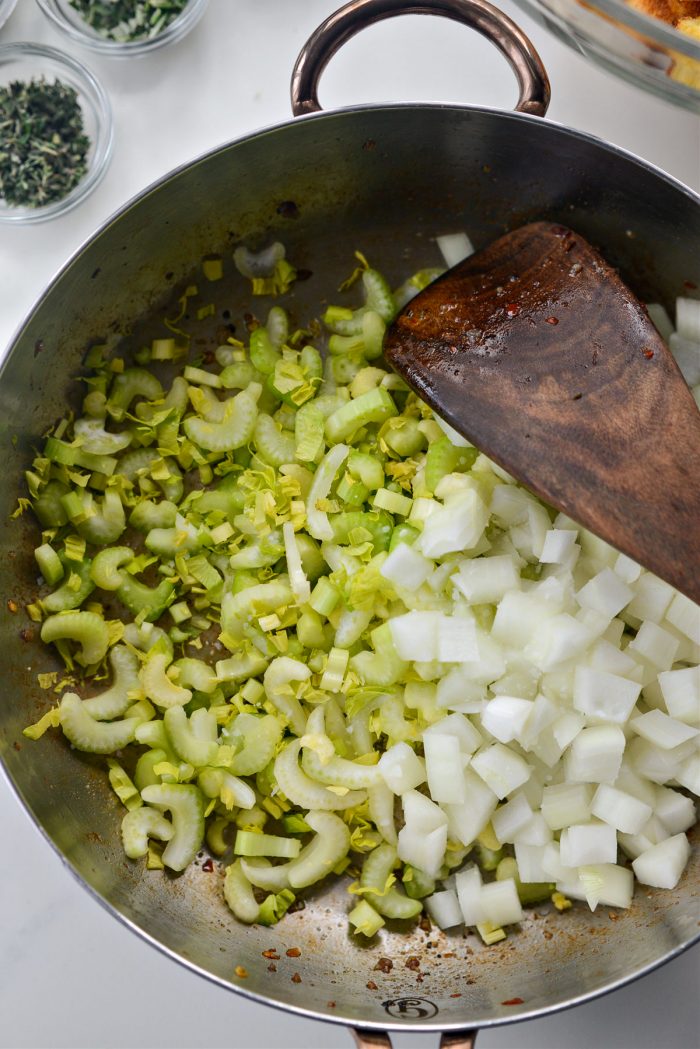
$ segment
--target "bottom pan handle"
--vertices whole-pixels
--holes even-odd
[[[357,1049],[392,1049],[391,1039],[387,1032],[355,1028],[350,1028],[351,1032],[354,1038]],[[459,1032],[443,1032],[440,1038],[439,1049],[474,1049],[478,1030],[466,1030]]]

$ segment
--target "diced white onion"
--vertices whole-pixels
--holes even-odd
[[[623,725],[628,719],[637,701],[641,688],[639,684],[623,677],[584,666],[577,666],[574,678],[574,707],[589,718]]]
[[[396,795],[403,795],[425,782],[426,776],[425,764],[408,743],[401,741],[388,748],[379,760],[378,767],[381,775],[388,788]]]
[[[593,794],[593,789],[588,783],[562,783],[544,787],[542,797],[541,812],[551,830],[560,830],[569,825],[588,822],[591,814],[591,802]]]
[[[616,829],[625,833],[636,834],[640,833],[652,814],[652,808],[640,800],[625,792],[607,784],[599,784],[591,804],[591,813],[598,818]]]
[[[405,589],[412,592],[416,590],[426,581],[433,571],[434,565],[415,548],[405,543],[400,543],[387,557],[380,569],[380,574]]]
[[[463,917],[456,891],[450,888],[433,894],[425,899],[425,904],[431,918],[441,930],[452,928],[463,923]]]
[[[678,333],[673,333],[669,339],[669,347],[684,378],[690,387],[700,382],[700,341],[691,340],[683,337]]]
[[[524,794],[519,793],[495,811],[490,819],[495,835],[501,843],[512,843],[516,834],[531,821],[533,815],[533,811]]]
[[[637,880],[644,884],[659,888],[670,889],[676,887],[690,854],[690,847],[686,835],[681,833],[668,838],[664,841],[651,847],[633,860],[632,867]]]
[[[501,555],[467,560],[461,564],[459,572],[452,577],[453,582],[469,601],[475,604],[497,603],[511,590],[520,588],[520,573],[514,558],[508,555]]]
[[[465,232],[456,232],[458,233],[440,235],[436,237],[436,242],[448,268],[453,267],[474,253],[474,248],[470,239]]]
[[[533,708],[533,703],[528,700],[512,696],[500,695],[484,705],[481,715],[481,723],[488,732],[502,743],[508,743],[521,735],[524,729]]]
[[[531,768],[523,758],[507,747],[499,743],[495,743],[480,752],[472,759],[471,767],[481,778],[499,799],[503,799],[527,781],[530,775]]]
[[[456,891],[465,926],[475,926],[484,922],[486,918],[481,898],[482,881],[479,869],[475,866],[471,866],[457,873],[455,880]]]
[[[598,905],[628,908],[631,904],[634,888],[634,875],[630,869],[611,863],[582,866],[578,869],[578,874],[591,910],[595,910]]]
[[[700,731],[673,718],[659,710],[654,709],[632,719],[629,725],[636,733],[662,749],[667,750],[673,749],[700,735]]]
[[[496,926],[508,925],[522,920],[523,914],[514,879],[511,878],[492,882],[482,885],[480,896],[482,906],[486,920]]]
[[[674,326],[668,313],[663,305],[656,303],[647,304],[647,311],[652,322],[663,339],[667,342],[674,331]]]
[[[584,728],[574,739],[565,759],[565,775],[568,781],[590,783],[613,782],[618,774],[625,747],[625,734],[617,725],[601,725]]]
[[[465,799],[465,787],[463,775],[464,761],[457,736],[444,734],[424,733],[424,749],[428,786],[431,798],[438,803],[461,804]]]
[[[563,866],[576,867],[593,864],[615,863],[617,852],[617,840],[615,828],[603,823],[574,824],[562,830],[560,838],[560,859]]]
[[[627,585],[614,571],[606,567],[589,581],[578,591],[576,598],[580,606],[601,612],[611,618],[617,615],[633,597],[633,592]]]

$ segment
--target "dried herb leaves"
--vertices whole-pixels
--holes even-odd
[[[78,183],[87,172],[87,155],[91,143],[84,129],[83,118],[76,89],[58,80],[50,84],[43,76],[26,82],[16,81],[0,87],[0,195],[10,207],[40,207],[64,198]]]
[[[141,39],[149,39],[159,34],[181,13],[187,5],[188,0],[69,0],[70,4],[87,24],[103,37],[119,42],[128,42]]]

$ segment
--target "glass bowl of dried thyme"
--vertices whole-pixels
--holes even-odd
[[[32,43],[19,42],[0,46],[0,223],[35,223],[63,214],[81,202],[96,186],[104,174],[111,154],[113,134],[111,107],[106,94],[91,72],[75,59],[54,48]]]
[[[56,26],[74,41],[98,53],[115,57],[138,57],[179,40],[194,27],[204,13],[209,0],[36,0],[40,7]]]

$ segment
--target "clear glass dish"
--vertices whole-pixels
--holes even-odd
[[[567,44],[602,67],[666,100],[698,113],[700,109],[700,41],[664,22],[633,9],[620,0],[516,0],[517,4],[528,14]]]
[[[0,29],[11,15],[16,5],[17,0],[0,0]]]
[[[54,48],[31,43],[19,42],[0,46],[0,86],[15,81],[26,81],[44,76],[50,83],[59,80],[76,90],[82,113],[85,131],[90,140],[86,172],[78,183],[65,197],[40,207],[12,206],[0,197],[0,223],[36,223],[64,214],[82,201],[97,185],[105,173],[111,154],[113,138],[113,128],[111,107],[105,91],[90,71],[74,58]]]
[[[89,26],[67,0],[37,0],[38,5],[50,20],[66,35],[73,41],[101,55],[123,58],[143,56],[155,50],[180,40],[193,28],[203,15],[209,0],[190,0],[181,13],[160,32],[152,37],[126,42],[120,42],[102,36]]]

